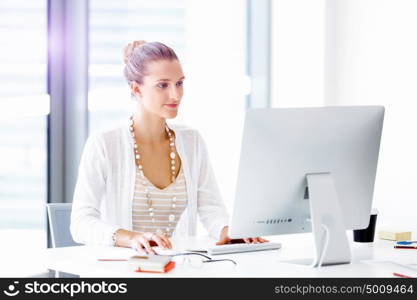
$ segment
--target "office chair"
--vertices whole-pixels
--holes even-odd
[[[73,246],[81,245],[73,241],[70,231],[70,223],[72,203],[51,203],[47,205],[48,217],[50,226],[50,230],[53,248]]]
[[[70,231],[70,227],[71,213],[72,203],[50,203],[46,205],[47,209],[52,245],[53,248],[74,246],[81,245],[75,242],[72,238]],[[63,272],[55,271],[55,277],[80,277],[77,275]]]

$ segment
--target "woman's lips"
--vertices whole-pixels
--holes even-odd
[[[170,108],[177,108],[178,106],[178,104],[166,104],[164,105]]]

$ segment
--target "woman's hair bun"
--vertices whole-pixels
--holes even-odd
[[[124,48],[123,55],[124,53],[123,59],[125,64],[126,64],[133,53],[134,50],[147,43],[143,40],[136,40],[138,41],[134,41],[126,46]]]
[[[179,60],[173,49],[160,42],[147,42],[143,40],[138,40],[130,43],[124,47],[123,52],[123,59],[125,63],[123,72],[129,86],[133,82],[141,84],[143,83],[143,79],[147,74],[147,66],[150,62],[164,60],[172,61],[173,60]]]

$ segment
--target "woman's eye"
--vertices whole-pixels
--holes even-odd
[[[169,85],[166,83],[161,83],[157,85],[159,86],[157,87],[161,88],[165,88]]]
[[[177,83],[177,86],[183,86],[183,81],[181,81]]]

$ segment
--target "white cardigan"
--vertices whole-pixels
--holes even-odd
[[[79,168],[79,172],[74,194],[72,209],[70,230],[74,241],[85,244],[108,245],[114,245],[112,238],[113,233],[119,229],[132,230],[132,202],[134,193],[135,171],[136,166],[134,157],[133,142],[128,123],[125,126],[109,131],[90,136],[85,144]],[[203,224],[211,236],[218,239],[222,228],[228,224],[228,215],[220,194],[209,159],[206,146],[201,136],[197,131],[187,127],[178,125],[168,126],[175,132],[177,152],[181,159],[187,187],[188,204],[179,221],[172,237],[196,235],[197,212]]]

